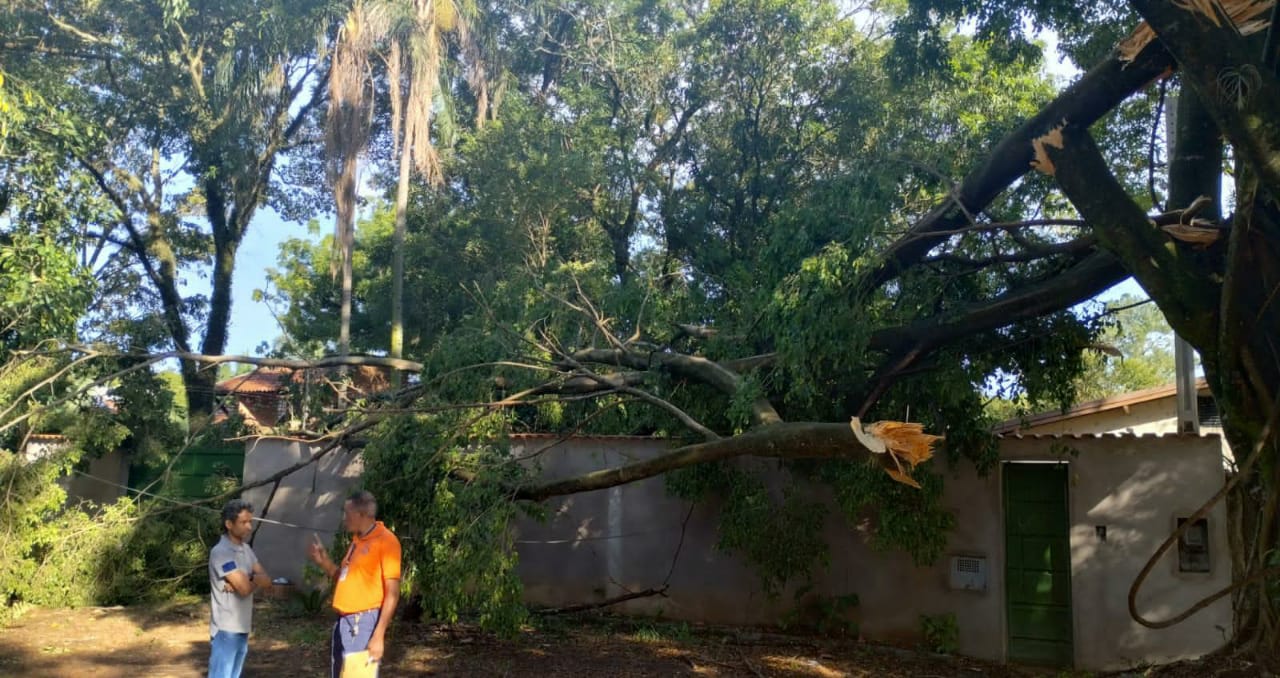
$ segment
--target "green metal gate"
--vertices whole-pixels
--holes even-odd
[[[1006,589],[1009,661],[1060,667],[1071,666],[1073,659],[1073,638],[1070,569],[1069,519],[1067,490],[1068,468],[1065,464],[1033,464],[1005,463],[1003,467],[1006,538]]]
[[[173,466],[163,490],[171,496],[194,499],[211,496],[224,478],[238,481],[243,478],[244,459],[245,455],[243,443],[228,444],[219,442],[210,444],[194,445],[182,452],[180,457]],[[163,469],[135,467],[130,468],[130,486],[136,489],[145,487],[158,478]]]

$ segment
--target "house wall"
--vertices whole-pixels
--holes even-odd
[[[128,484],[129,465],[127,456],[119,450],[114,450],[99,457],[88,460],[88,467],[82,470],[88,476],[72,473],[62,477],[59,482],[66,493],[68,505],[89,500],[100,507],[113,503],[124,494],[124,490],[116,486],[124,486]],[[42,459],[65,447],[67,443],[63,437],[51,436],[33,436],[24,449],[24,458],[29,462]]]
[[[1018,433],[1024,435],[1081,435],[1114,433],[1166,435],[1178,433],[1176,396],[1165,397],[1080,416],[1019,429]],[[1222,458],[1228,462],[1235,459],[1225,438],[1218,437]],[[1218,427],[1201,427],[1201,435],[1220,436],[1222,430]],[[1199,396],[1209,396],[1211,392],[1204,390],[1199,392]]]
[[[1114,433],[1157,434],[1177,433],[1176,396],[1170,396],[1094,413],[1021,429],[1019,432],[1028,435],[1038,434],[1061,435]]]
[[[1126,601],[1129,584],[1181,516],[1188,516],[1224,483],[1218,438],[1187,436],[1110,436],[1071,438],[1005,438],[1000,445],[1004,462],[1061,461],[1070,465],[1069,499],[1075,662],[1080,669],[1107,670],[1197,656],[1216,649],[1231,632],[1230,602],[1222,599],[1173,629],[1150,630],[1129,619]],[[521,518],[514,527],[527,602],[545,607],[589,603],[631,591],[667,586],[667,596],[632,600],[615,608],[621,612],[720,624],[777,625],[797,604],[791,590],[773,598],[765,594],[755,573],[738,556],[718,550],[717,507],[714,502],[691,506],[668,495],[661,477],[619,487],[549,500],[546,522]],[[965,463],[947,475],[943,503],[957,518],[944,557],[933,565],[917,566],[905,554],[876,552],[868,545],[869,522],[845,519],[823,487],[808,487],[809,495],[827,505],[824,534],[830,547],[830,564],[815,573],[812,596],[832,597],[856,593],[861,603],[850,613],[865,638],[913,644],[920,639],[920,615],[956,614],[961,653],[1000,662],[1005,657],[1004,534],[1000,471],[981,478]],[[319,463],[285,478],[266,517],[324,530],[338,529],[345,494],[357,485],[362,467],[359,456],[336,451]],[[544,479],[551,480],[653,457],[664,452],[660,441],[640,438],[586,438],[570,441],[534,436],[515,440],[513,454],[533,457]],[[1176,573],[1176,549],[1156,566],[1139,599],[1139,608],[1155,619],[1165,619],[1230,583],[1224,506],[1210,512],[1211,573],[1198,575]],[[309,531],[263,524],[254,547],[269,573],[301,583]],[[245,480],[251,482],[300,461],[312,451],[297,443],[259,439],[246,448]],[[985,557],[988,587],[982,592],[951,590],[948,577],[951,556]],[[777,487],[785,479],[774,461],[741,458],[733,462],[757,468]],[[270,488],[261,487],[246,494],[260,511]],[[1108,528],[1105,543],[1096,534],[1099,525]],[[333,533],[319,532],[326,545]]]
[[[69,502],[90,501],[100,507],[111,504],[124,495],[125,490],[118,486],[127,486],[129,477],[129,464],[127,456],[119,450],[114,450],[104,455],[91,460],[85,472],[89,477],[73,473],[66,477],[64,486],[67,492]],[[108,482],[102,482],[96,479],[101,479]]]
[[[248,395],[239,395],[237,403],[237,409],[240,416],[251,426],[275,426],[279,421],[283,413],[283,406],[281,398],[276,394],[252,394]]]
[[[1126,599],[1129,583],[1170,530],[1177,515],[1188,515],[1221,486],[1223,478],[1216,437],[1110,437],[1066,441],[1075,453],[1065,460],[1071,467],[1070,508],[1076,666],[1093,670],[1122,669],[1141,663],[1197,656],[1218,648],[1231,624],[1230,604],[1222,600],[1175,628],[1153,632],[1128,619]],[[617,608],[630,614],[662,614],[667,618],[725,624],[776,624],[796,604],[789,592],[771,599],[761,590],[758,578],[740,558],[717,550],[716,506],[693,507],[667,496],[661,478],[633,484],[549,501],[547,523],[524,520],[517,524],[521,574],[530,604],[552,606],[596,601],[631,590],[668,586],[667,596],[632,600]],[[819,487],[811,491],[830,506],[824,530],[831,552],[830,565],[815,576],[813,594],[828,597],[856,593],[861,601],[853,616],[864,637],[891,642],[917,642],[922,614],[956,614],[962,654],[1000,661],[1005,655],[1004,524],[999,473],[983,478],[961,465],[948,475],[943,501],[957,519],[945,557],[934,565],[918,567],[904,554],[875,552],[868,546],[868,524],[846,520]],[[1150,577],[1138,604],[1159,620],[1230,583],[1222,506],[1210,513],[1212,572],[1206,575],[1177,575],[1174,557],[1166,557]],[[538,455],[544,477],[549,480],[661,454],[654,440],[590,439],[555,445]],[[987,558],[988,590],[980,593],[950,590],[948,572],[952,554]],[[1002,456],[1009,461],[1057,460],[1051,440],[1011,439],[1002,443]],[[522,440],[517,454],[534,453],[556,441],[533,439]],[[1095,526],[1108,526],[1108,541],[1099,544]],[[767,471],[777,464],[742,460]]]
[[[286,577],[295,584],[302,584],[306,561],[306,548],[313,535],[319,535],[326,547],[332,544],[333,532],[341,528],[342,506],[348,493],[358,485],[363,466],[359,455],[336,449],[318,462],[285,477],[265,513],[263,509],[271,490],[270,484],[247,491],[244,498],[254,505],[255,516],[315,529],[300,529],[263,523],[254,539],[253,548],[263,566],[272,577]],[[250,483],[263,479],[308,457],[320,449],[299,443],[273,439],[257,439],[246,444],[244,482]]]

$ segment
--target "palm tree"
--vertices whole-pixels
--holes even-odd
[[[393,149],[398,165],[393,258],[391,357],[403,357],[403,294],[406,217],[410,181],[415,170],[431,187],[443,184],[441,160],[431,136],[433,107],[447,92],[440,86],[447,50],[446,37],[456,34],[463,49],[468,84],[477,95],[477,127],[493,112],[481,50],[473,38],[468,21],[478,13],[473,0],[355,0],[341,30],[332,57],[329,118],[326,133],[329,180],[334,190],[337,219],[335,231],[335,265],[341,263],[343,279],[339,353],[349,354],[351,299],[351,259],[354,237],[356,196],[359,156],[368,144],[373,110],[373,83],[369,60],[388,40],[386,60],[389,83]]]
[[[355,0],[339,32],[332,54],[329,78],[329,104],[325,133],[326,155],[326,177],[333,190],[336,214],[334,256],[331,262],[331,275],[340,267],[342,278],[342,291],[339,338],[339,353],[344,356],[350,354],[350,326],[353,284],[352,259],[357,208],[359,160],[369,140],[373,107],[373,83],[370,75],[369,58],[378,43],[385,39],[391,24],[387,4],[366,0]],[[340,391],[340,400],[346,395]]]
[[[477,15],[477,9],[473,0],[412,0],[412,12],[407,21],[407,30],[398,33],[392,43],[388,60],[392,117],[392,132],[398,152],[398,177],[393,238],[392,305],[390,352],[392,357],[403,357],[403,300],[406,215],[410,182],[414,171],[420,173],[428,186],[438,187],[444,183],[440,158],[431,136],[431,119],[437,95],[446,94],[440,86],[443,67],[447,53],[446,36],[456,34],[462,46],[467,68],[467,79],[477,98],[476,124],[479,128],[490,113],[488,81],[478,45],[470,29],[469,20]]]

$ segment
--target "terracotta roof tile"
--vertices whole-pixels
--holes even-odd
[[[215,386],[215,392],[221,394],[250,394],[277,393],[285,389],[289,376],[293,371],[286,368],[268,368],[259,369],[218,382]]]

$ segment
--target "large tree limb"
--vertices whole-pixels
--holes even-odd
[[[1115,52],[1105,61],[1092,69],[1027,122],[1004,138],[994,149],[985,163],[968,174],[948,200],[936,207],[913,226],[910,231],[886,251],[883,263],[868,276],[865,284],[867,289],[875,290],[925,256],[945,237],[941,234],[969,225],[969,215],[979,213],[1006,188],[1029,170],[1033,155],[1032,142],[1065,119],[1082,126],[1090,125],[1172,66],[1174,60],[1158,42],[1152,41],[1128,64]]]
[[[938,316],[921,319],[907,325],[878,331],[871,335],[869,347],[875,350],[895,351],[908,347],[918,350],[919,355],[960,338],[1004,327],[1013,323],[1038,317],[1073,306],[1091,298],[1127,277],[1127,272],[1118,259],[1106,252],[1096,252],[1085,257],[1067,270],[995,298]]]
[[[1196,91],[1235,150],[1249,162],[1274,195],[1280,195],[1280,99],[1280,80],[1242,37],[1238,28],[1217,3],[1211,3],[1215,16],[1207,16],[1196,10],[1197,4],[1182,5],[1162,0],[1133,0],[1129,3],[1144,18],[1179,64],[1184,80]]]
[[[1096,236],[1086,235],[1075,239],[1058,243],[1039,244],[1030,242],[1021,251],[996,254],[983,257],[968,257],[953,253],[943,253],[923,259],[921,263],[952,263],[975,267],[979,269],[998,264],[1009,263],[1028,263],[1055,256],[1074,255],[1090,251],[1097,245]]]
[[[1116,179],[1088,131],[1073,124],[1062,129],[1061,148],[1046,144],[1046,151],[1053,164],[1058,182],[1064,193],[1084,218],[1092,225],[1102,246],[1116,256],[1162,309],[1177,332],[1198,345],[1206,345],[1216,325],[1212,318],[1205,318],[1202,310],[1217,308],[1217,284],[1192,274],[1199,268],[1185,265],[1182,260],[1185,256],[1135,203]]]
[[[594,381],[602,387],[611,389],[634,396],[663,410],[675,417],[682,425],[702,436],[704,440],[711,441],[719,440],[720,436],[702,424],[682,409],[669,401],[643,390],[624,384],[619,384],[619,380],[600,375],[588,369],[580,363],[566,356],[565,360],[571,362],[582,375]]]
[[[833,423],[789,422],[758,428],[738,436],[676,448],[655,458],[618,467],[590,472],[576,477],[519,487],[512,493],[517,500],[540,501],[553,497],[609,488],[657,476],[667,472],[697,464],[749,455],[763,457],[797,459],[840,459],[859,460],[868,458],[871,454],[855,437],[849,423]]]

